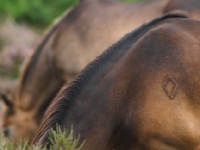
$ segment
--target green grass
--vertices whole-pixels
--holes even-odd
[[[52,145],[49,150],[80,150],[84,144],[84,141],[79,147],[78,145],[80,137],[79,135],[78,138],[74,138],[73,135],[73,128],[72,128],[69,130],[65,130],[63,131],[57,126],[55,131],[53,130],[50,131],[50,135],[49,138],[52,144]],[[24,142],[21,141],[23,140],[19,140],[18,144],[16,145],[10,141],[6,139],[3,138],[3,135],[1,135],[0,138],[0,150],[47,150],[46,146],[42,147],[38,145],[34,146],[29,146],[27,140]]]

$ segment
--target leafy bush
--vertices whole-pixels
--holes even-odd
[[[73,128],[72,128],[69,130],[65,130],[63,131],[57,126],[55,131],[53,130],[50,131],[50,136],[49,138],[52,144],[52,145],[49,150],[80,150],[84,143],[84,142],[77,148],[78,143],[80,138],[80,135],[78,138],[74,138],[73,135]],[[47,148],[45,147],[37,146],[33,146],[29,147],[27,140],[24,142],[23,143],[20,139],[16,147],[12,142],[11,142],[8,140],[3,138],[3,135],[1,135],[0,138],[0,150],[36,150],[47,150]]]

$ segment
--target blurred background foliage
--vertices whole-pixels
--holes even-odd
[[[78,3],[80,1],[78,0],[1,0],[0,7],[0,19],[4,18],[8,16],[12,18],[17,22],[24,22],[34,27],[40,27],[44,28],[50,24],[53,20],[64,12],[68,8]],[[140,0],[120,0],[122,1],[131,2],[138,1]]]
[[[11,79],[18,79],[21,65],[33,50],[35,50],[40,41],[42,34],[45,29],[52,24],[53,20],[61,15],[69,8],[77,4],[81,0],[0,0],[0,77]],[[142,0],[119,0],[117,1],[133,2],[140,1]]]
[[[36,26],[45,27],[48,25],[57,17],[64,11],[71,6],[75,5],[80,0],[1,0],[0,9],[0,17],[3,18],[7,17],[8,16],[12,18],[17,22],[24,22],[32,26]]]

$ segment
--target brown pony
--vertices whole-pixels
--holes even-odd
[[[145,22],[162,14],[164,8],[167,4],[168,0],[158,0],[146,2],[130,3],[125,3],[112,0],[83,0],[58,22],[50,31],[34,53],[29,59],[20,77],[19,84],[15,92],[13,101],[9,104],[11,110],[7,112],[7,116],[5,122],[5,133],[11,140],[15,141],[21,137],[27,137],[32,138],[41,122],[45,110],[55,95],[57,93],[64,83],[68,82],[86,66],[91,61],[104,50],[113,43],[117,41],[126,33],[131,31]]]
[[[156,19],[125,36],[101,55],[84,69],[64,91],[58,97],[55,103],[50,109],[43,121],[32,143],[50,146],[51,144],[48,138],[50,128],[55,129],[57,123],[62,129],[69,128],[73,125],[75,138],[80,134],[80,144],[85,140],[82,150],[200,150],[200,144],[200,70],[200,21],[188,18],[185,14],[175,12]]]

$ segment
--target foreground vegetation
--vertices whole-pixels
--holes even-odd
[[[49,138],[52,144],[52,145],[48,150],[80,150],[84,143],[82,143],[79,147],[78,145],[80,137],[80,136],[77,138],[73,138],[73,128],[69,129],[71,130],[67,130],[61,131],[61,130],[58,126],[55,131],[53,130],[50,131],[50,138]],[[23,143],[20,139],[16,147],[16,145],[15,145],[11,142],[10,141],[3,138],[3,135],[1,135],[0,138],[0,150],[46,150],[48,149],[46,147],[34,146],[29,147],[27,140],[24,142]]]

